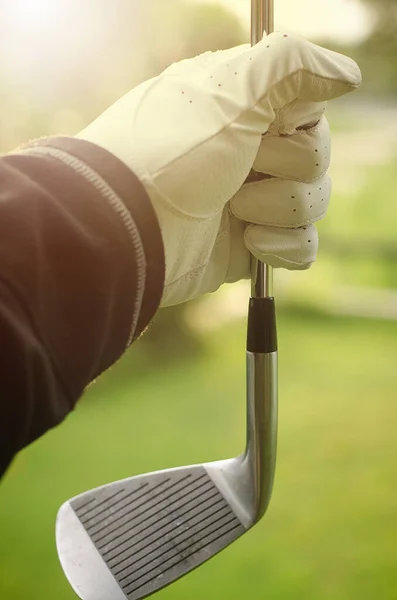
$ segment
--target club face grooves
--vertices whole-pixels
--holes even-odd
[[[201,564],[244,533],[245,529],[233,510],[212,480],[203,466],[196,466],[155,473],[149,476],[132,478],[99,488],[76,498],[70,502],[71,506],[109,570],[129,600],[138,600],[165,586]]]

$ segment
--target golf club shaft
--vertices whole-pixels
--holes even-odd
[[[262,38],[264,30],[268,35],[274,31],[274,0],[251,0],[251,45],[258,43]],[[255,257],[251,257],[251,297],[273,297],[273,268],[257,260]]]
[[[256,509],[258,519],[263,515],[270,501],[275,471],[277,440],[277,385],[278,381],[277,366],[277,338],[275,309],[272,286],[273,267],[264,264],[252,257],[251,270],[251,295],[248,314],[247,351],[247,443],[245,457],[252,470],[253,492],[252,502]],[[273,0],[251,0],[251,40],[252,46],[260,41],[265,30],[268,35],[274,28],[274,7]]]

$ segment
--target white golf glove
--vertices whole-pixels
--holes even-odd
[[[113,105],[77,136],[103,147],[123,161],[141,181],[151,201],[159,221],[165,249],[166,275],[162,306],[173,305],[215,290],[223,283],[250,277],[250,252],[269,265],[291,269],[307,269],[317,257],[318,237],[313,223],[325,216],[332,187],[327,173],[330,162],[330,132],[324,113],[327,101],[340,96],[358,87],[361,82],[360,70],[353,60],[300,39],[274,32],[254,47],[243,46],[201,56],[172,65],[159,76],[140,85]],[[271,176],[246,183],[251,170]],[[316,124],[308,129],[298,129],[307,124]]]

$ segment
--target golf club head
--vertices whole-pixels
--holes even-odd
[[[264,515],[270,500],[275,470],[277,431],[277,353],[259,354],[247,352],[247,444],[245,453],[239,457],[197,465],[174,468],[133,477],[105,485],[79,495],[63,504],[58,513],[56,524],[56,541],[59,558],[66,576],[78,596],[83,600],[137,600],[151,594],[178,579],[210,558],[241,536]]]
[[[137,600],[151,594],[178,579],[207,560],[241,536],[257,519],[249,508],[252,504],[249,495],[247,464],[243,457],[238,458],[200,465],[164,470],[119,481],[86,492],[66,502],[59,510],[56,525],[56,541],[59,558],[66,576],[77,595],[84,600]]]

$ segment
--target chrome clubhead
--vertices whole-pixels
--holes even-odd
[[[218,488],[204,466],[199,465],[162,471],[135,477],[109,484],[82,494],[64,504],[58,514],[56,528],[57,549],[64,572],[76,593],[84,600],[138,600],[169,584],[198,566],[242,535],[247,530],[236,510],[237,506],[232,506]],[[223,468],[228,466],[224,460]]]

